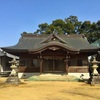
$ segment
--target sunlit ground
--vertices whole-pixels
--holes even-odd
[[[100,85],[93,86],[89,86],[91,85],[84,83],[86,82],[64,82],[58,81],[60,82],[56,81],[27,81],[21,80],[22,82],[22,84],[18,85],[14,85],[4,84],[4,83],[6,79],[7,78],[0,78],[0,100],[100,100]]]

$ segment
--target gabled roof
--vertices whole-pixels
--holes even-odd
[[[7,55],[2,51],[0,51],[0,57],[3,56]]]
[[[52,34],[48,35],[44,34],[40,35],[32,34],[23,34],[18,43],[14,46],[7,47],[1,48],[3,49],[10,52],[25,52],[34,51],[32,52],[44,50],[45,48],[52,47],[52,46],[55,47],[60,47],[70,51],[78,52],[85,51],[91,52],[95,50],[97,51],[98,48],[94,46],[90,45],[85,36],[80,34],[81,35],[77,34],[66,35],[62,34],[64,35],[56,34]]]
[[[97,40],[90,45],[92,45],[96,46],[100,48],[100,39]]]
[[[67,42],[62,39],[61,38],[56,35],[58,34],[51,34],[51,35],[47,37],[49,38],[47,38],[40,43],[48,43],[56,40],[57,42],[57,40],[62,43],[65,44],[67,44]]]
[[[3,51],[4,50],[0,50],[0,57],[6,56],[6,57],[19,59],[19,57],[8,53]]]

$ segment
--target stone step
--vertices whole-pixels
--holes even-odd
[[[40,74],[39,76],[67,76],[67,74],[57,74],[48,73],[44,74]]]

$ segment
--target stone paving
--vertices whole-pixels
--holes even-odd
[[[41,75],[36,75],[32,76],[26,80],[30,81],[78,81],[80,79],[78,78],[77,77],[64,74],[43,74]]]

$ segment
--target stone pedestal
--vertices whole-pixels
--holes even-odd
[[[100,62],[96,61],[96,60],[95,56],[92,62],[93,64],[92,69],[93,67],[93,71],[89,80],[89,82],[91,85],[100,84],[100,75],[97,71],[98,65],[96,65]]]
[[[21,82],[19,78],[18,78],[17,65],[16,67],[17,62],[15,58],[11,61],[9,62],[13,65],[11,65],[12,70],[9,76],[6,81],[6,83],[13,84],[20,84]]]
[[[6,83],[11,84],[20,84],[21,83],[20,79],[16,76],[9,76],[6,81]]]
[[[92,75],[91,80],[90,78],[90,83],[91,85],[100,84],[100,75],[99,74],[97,75]]]

